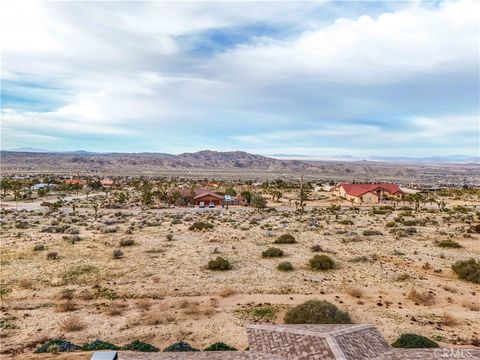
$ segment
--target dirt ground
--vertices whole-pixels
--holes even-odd
[[[479,222],[478,213],[471,209],[464,212],[439,212],[438,208],[426,206],[417,213],[400,209],[375,215],[369,205],[354,210],[346,204],[339,210],[331,209],[332,199],[309,204],[304,215],[296,213],[287,202],[276,204],[277,210],[260,212],[249,208],[145,210],[99,210],[97,221],[91,208],[79,206],[75,215],[69,207],[53,214],[46,214],[44,209],[4,210],[2,218],[1,289],[2,358],[47,359],[47,355],[35,355],[31,352],[47,339],[62,338],[79,345],[99,338],[121,346],[137,338],[161,349],[177,341],[185,341],[200,349],[220,340],[241,350],[247,346],[245,325],[251,323],[282,323],[283,315],[290,307],[310,299],[326,300],[349,312],[354,322],[375,324],[389,341],[395,340],[401,333],[410,332],[421,334],[444,344],[477,344],[480,337],[479,285],[461,280],[450,268],[455,261],[480,257],[480,234],[467,233],[468,227]],[[336,263],[335,269],[327,271],[312,271],[309,266],[313,245],[320,245],[321,253],[330,256]],[[207,270],[207,263],[218,256],[228,259],[233,268],[227,271]],[[263,258],[261,252],[272,246],[281,248],[285,255],[281,258]],[[196,220],[212,223],[214,229],[196,232],[188,229]],[[297,241],[293,244],[272,244],[281,234],[292,234]],[[436,245],[435,240],[456,240],[462,248],[443,248]],[[89,359],[88,353],[57,355],[56,359]],[[290,272],[278,271],[276,265],[287,260],[296,268]],[[399,236],[390,230],[414,228],[417,232]],[[124,255],[115,260],[112,255],[118,248]],[[367,235],[364,230],[378,230],[380,235]],[[61,228],[62,233],[52,233],[48,226]],[[121,240],[133,240],[133,245],[121,246]],[[34,245],[44,245],[44,250],[34,251]],[[405,226],[399,219],[410,220],[411,225]],[[396,223],[395,227],[387,227],[387,223]]]

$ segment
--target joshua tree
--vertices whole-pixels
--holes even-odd
[[[94,218],[96,222],[98,215],[98,208],[99,208],[98,204],[94,204],[93,206],[94,212]]]

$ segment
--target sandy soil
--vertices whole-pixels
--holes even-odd
[[[371,207],[352,210],[345,207],[335,213],[323,207],[300,216],[288,208],[288,201],[278,205],[279,211],[259,212],[244,208],[216,211],[203,211],[184,209],[142,211],[138,209],[118,210],[100,210],[98,220],[94,221],[92,209],[81,209],[74,215],[69,208],[49,216],[42,211],[7,212],[3,215],[1,268],[2,274],[2,353],[15,358],[49,358],[31,353],[44,339],[63,338],[78,344],[100,339],[121,345],[138,338],[162,349],[174,342],[184,340],[201,349],[219,340],[241,349],[247,346],[244,325],[257,322],[281,322],[286,309],[309,299],[324,299],[349,312],[355,322],[375,324],[389,341],[393,341],[400,333],[413,332],[427,336],[444,344],[469,344],[480,337],[480,311],[470,304],[478,300],[480,286],[458,279],[450,267],[455,261],[480,256],[480,234],[464,235],[468,225],[465,215],[440,213],[433,208],[402,217],[427,221],[424,226],[414,226],[418,233],[405,237],[396,237],[385,224],[402,215],[402,209],[386,214],[372,214]],[[311,271],[307,262],[314,254],[309,248],[316,243],[337,263],[336,269],[324,272]],[[53,222],[79,229],[80,240],[71,245],[71,234],[40,232]],[[221,272],[207,270],[207,262],[220,255],[232,262],[232,270]],[[432,293],[433,304],[423,305],[410,299],[408,295],[412,288],[421,293]],[[280,259],[262,259],[261,252],[271,246],[282,248],[286,255]],[[212,222],[214,230],[196,232],[187,229],[194,221]],[[433,242],[450,238],[460,242],[462,249],[440,248]],[[271,244],[284,232],[294,235],[298,243],[286,245]],[[69,331],[62,324],[73,316],[84,327],[78,331]],[[275,269],[280,261],[290,261],[296,270],[285,273]],[[271,309],[271,317],[260,317],[255,311],[258,307]],[[365,236],[361,233],[368,229],[380,230],[383,235]],[[120,248],[125,255],[120,259],[112,259],[112,251]],[[121,239],[134,239],[134,246],[119,246]],[[71,301],[61,298],[65,289],[72,290]],[[58,260],[47,260],[47,253],[58,252]],[[45,244],[45,251],[33,251],[34,244]],[[368,256],[366,262],[351,261],[360,256]],[[85,354],[77,354],[67,359],[88,358]],[[351,220],[354,225],[341,225],[341,220]],[[20,222],[27,222],[28,228],[15,227]],[[65,302],[75,307],[65,312]],[[351,296],[352,289],[360,293],[359,297]],[[167,234],[173,234],[173,240],[167,240]],[[478,216],[470,212],[478,224]],[[322,204],[331,205],[326,199]]]

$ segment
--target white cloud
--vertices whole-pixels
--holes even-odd
[[[300,76],[319,81],[349,83],[356,82],[379,83],[395,81],[405,77],[459,69],[466,66],[475,67],[478,61],[478,53],[480,6],[478,2],[463,1],[442,3],[438,9],[427,9],[416,4],[392,13],[386,13],[375,18],[365,15],[355,19],[340,18],[333,25],[303,33],[300,37],[287,41],[261,39],[258,43],[244,45],[218,56],[218,62],[224,71],[237,79],[239,75],[257,83],[272,79],[280,80],[293,79]]]
[[[438,79],[468,73],[470,78],[478,72],[479,2],[442,2],[438,7],[412,3],[379,16],[341,17],[334,21],[317,20],[318,7],[329,6],[314,2],[310,3],[136,2],[2,2],[0,10],[0,42],[2,50],[2,79],[13,94],[41,100],[48,110],[43,112],[36,109],[2,111],[2,128],[13,134],[31,134],[56,138],[98,134],[109,136],[166,134],[165,143],[183,134],[207,147],[220,146],[209,137],[210,143],[203,142],[202,131],[207,127],[226,143],[230,140],[277,152],[272,145],[298,149],[303,139],[317,138],[309,149],[328,149],[317,144],[327,138],[355,137],[363,136],[373,144],[388,141],[400,143],[410,140],[428,139],[453,146],[450,140],[475,129],[472,119],[455,109],[455,117],[439,117],[435,107],[416,115],[415,99],[395,104],[394,96],[381,94],[382,86],[402,86],[410,92],[408,81],[426,76]],[[203,31],[266,24],[277,29],[296,28],[285,36],[272,33],[249,39],[218,54],[197,56],[183,52],[182,38],[196,34],[201,38]],[[382,126],[345,123],[356,117],[384,116],[388,119],[403,118],[404,130],[388,130]],[[451,93],[462,91],[462,79],[452,85]],[[432,100],[436,95],[423,92],[417,98]],[[365,92],[368,86],[377,89],[372,95]],[[465,106],[464,114],[472,114],[471,106]],[[464,124],[455,129],[448,121]],[[402,108],[405,114],[389,114]]]

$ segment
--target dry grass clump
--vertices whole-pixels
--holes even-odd
[[[31,279],[22,279],[18,281],[18,286],[23,289],[32,289],[33,287],[33,283]]]
[[[442,319],[441,321],[443,325],[448,326],[454,326],[459,324],[459,320],[449,313],[445,312],[442,317]]]
[[[149,310],[152,304],[150,300],[148,299],[139,299],[136,303],[137,308],[143,310]]]
[[[397,281],[405,281],[411,278],[411,276],[410,275],[406,273],[401,273],[403,274],[399,274],[395,279]]]
[[[361,298],[363,295],[363,291],[360,289],[355,287],[351,287],[347,289],[347,293],[353,297],[357,298]]]
[[[59,295],[59,298],[63,300],[71,300],[73,299],[75,290],[73,289],[66,288],[61,291]]]
[[[56,309],[59,312],[67,312],[74,311],[78,309],[75,303],[71,300],[68,300],[57,304]]]
[[[108,308],[108,309],[106,313],[111,316],[117,316],[122,315],[124,311],[127,306],[128,305],[124,304],[116,302],[116,303],[111,304]]]
[[[434,304],[435,300],[435,297],[433,293],[429,292],[421,292],[412,287],[408,293],[407,296],[408,298],[416,303],[418,303],[424,305],[430,305]]]
[[[457,289],[453,287],[448,285],[444,285],[443,288],[446,291],[452,293],[457,293],[458,291]]]
[[[219,296],[223,297],[227,297],[236,294],[237,292],[234,288],[230,287],[225,287],[219,292]]]
[[[86,327],[85,323],[81,320],[81,318],[75,315],[66,318],[62,321],[60,323],[60,329],[67,332],[77,332],[82,330]]]
[[[146,312],[146,313],[142,315],[141,319],[140,319],[142,324],[153,326],[151,325],[160,325],[164,324],[168,322],[166,315],[162,312],[154,311],[156,312]]]

